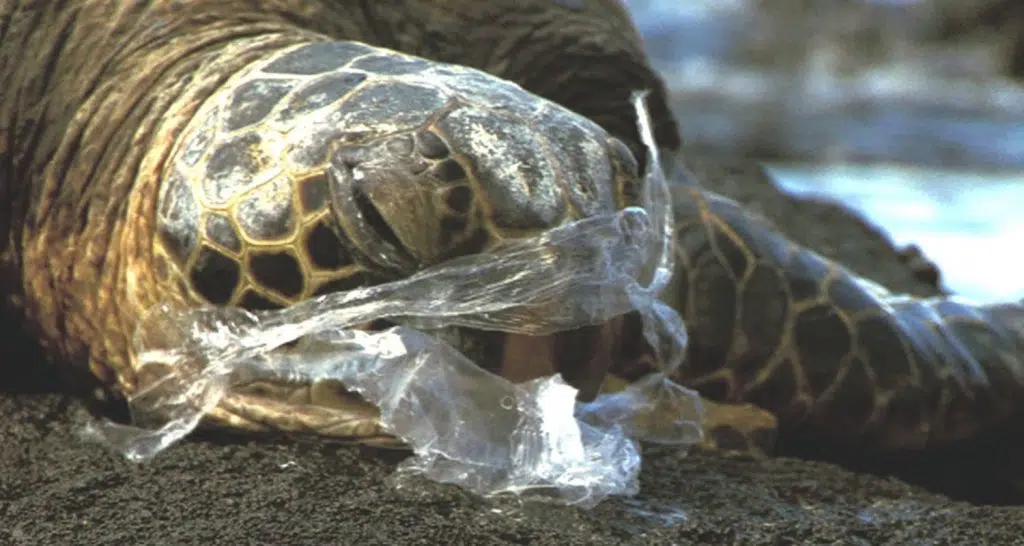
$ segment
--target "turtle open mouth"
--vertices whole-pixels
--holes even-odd
[[[475,364],[514,383],[520,383],[560,373],[564,380],[579,391],[577,399],[584,402],[593,400],[599,393],[607,374],[612,368],[616,358],[614,342],[616,338],[614,321],[598,325],[586,326],[547,335],[533,335],[453,327],[432,331],[432,334],[454,347]]]
[[[613,366],[614,358],[614,330],[613,321],[599,325],[587,326],[559,333],[554,336],[554,358],[557,370],[565,381],[579,390],[577,398],[581,401],[592,401],[599,393],[606,376]]]

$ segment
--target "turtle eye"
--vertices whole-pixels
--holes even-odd
[[[379,169],[372,165],[358,163],[350,155],[338,153],[333,157],[327,169],[327,175],[333,210],[339,226],[348,238],[366,257],[380,265],[406,272],[413,267],[413,261],[377,200],[385,192],[377,191],[375,196],[372,188],[375,184],[379,185],[402,175],[398,172]]]
[[[366,225],[382,240],[393,245],[397,248],[402,248],[402,243],[395,232],[385,219],[379,208],[375,205],[364,189],[358,183],[352,187],[352,192],[354,203]]]

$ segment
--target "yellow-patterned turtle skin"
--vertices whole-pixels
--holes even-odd
[[[635,29],[618,0],[379,1],[375,2],[272,0],[82,0],[75,2],[8,0],[0,2],[0,186],[4,296],[55,358],[71,369],[87,369],[107,390],[129,396],[145,386],[132,355],[131,339],[143,314],[156,304],[238,306],[254,310],[279,308],[316,295],[404,277],[453,257],[487,252],[503,242],[532,236],[559,224],[636,204],[644,157],[629,96],[648,89],[658,145],[671,155],[681,144],[661,83],[649,64]],[[755,444],[767,444],[776,425],[875,450],[918,448],[961,440],[1002,421],[1021,405],[1024,332],[1019,305],[975,306],[947,298],[925,300],[891,297],[839,266],[791,242],[766,222],[737,204],[698,187],[682,169],[671,174],[677,269],[665,300],[681,312],[691,336],[686,363],[674,379],[700,390],[711,405],[706,430]],[[638,378],[656,367],[633,315],[548,338],[529,339],[492,332],[465,332],[466,350],[479,364],[516,379],[541,372],[515,368],[516,358],[529,352],[544,369],[562,371],[589,396],[604,383]],[[337,384],[261,380],[234,388],[208,417],[211,424],[250,430],[299,431],[376,443],[391,442],[377,421],[376,410]]]

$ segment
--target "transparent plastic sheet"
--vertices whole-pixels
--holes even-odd
[[[609,495],[636,494],[641,458],[637,440],[686,445],[699,441],[702,410],[698,395],[667,379],[682,360],[687,337],[679,315],[656,297],[670,280],[672,268],[670,199],[641,93],[634,97],[642,135],[650,153],[643,206],[580,220],[489,254],[459,258],[395,282],[322,296],[278,311],[253,313],[237,308],[200,308],[183,311],[160,306],[150,311],[136,332],[136,355],[140,373],[149,386],[129,399],[134,425],[93,422],[85,432],[137,461],[152,457],[192,431],[234,384],[257,378],[302,381],[337,380],[380,408],[383,426],[406,443],[415,454],[400,466],[400,474],[421,474],[435,481],[458,484],[484,496],[515,492],[590,508]],[[644,334],[664,368],[619,392],[601,394],[590,403],[575,402],[576,390],[556,375],[516,385],[473,364],[439,335],[452,326],[539,335],[600,323],[633,310],[642,314]],[[401,325],[373,333],[352,328],[383,317]],[[284,352],[276,349],[297,339],[299,344]]]

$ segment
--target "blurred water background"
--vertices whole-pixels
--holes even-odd
[[[1008,6],[1020,0],[627,0],[656,67],[664,76],[687,143],[710,153],[741,154],[763,161],[786,192],[837,200],[886,230],[897,245],[916,244],[941,268],[947,288],[980,302],[1024,298],[1024,213],[1024,79],[1011,76],[1015,42],[1005,40],[1008,28],[1024,28],[1024,10],[996,12],[997,21],[972,32],[949,33],[949,25],[969,26],[958,20],[998,3]]]

